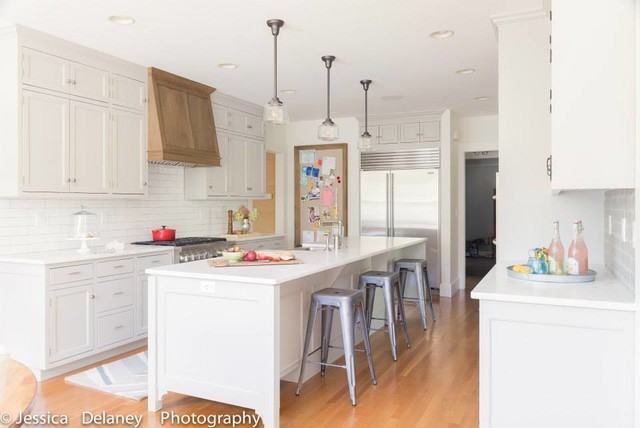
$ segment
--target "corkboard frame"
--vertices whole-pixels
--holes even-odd
[[[301,166],[300,161],[300,151],[309,150],[315,150],[318,152],[325,150],[341,150],[344,172],[341,178],[342,183],[341,200],[343,209],[340,215],[343,224],[345,237],[348,236],[348,144],[342,143],[340,144],[326,144],[299,146],[294,146],[294,178],[295,182],[294,191],[294,217],[295,221],[294,228],[294,246],[297,247],[301,245],[300,203],[301,193],[300,182],[299,178]]]

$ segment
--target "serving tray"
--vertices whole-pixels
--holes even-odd
[[[210,266],[215,267],[226,267],[245,266],[268,266],[289,265],[302,264],[303,260],[297,259],[282,261],[259,260],[253,261],[245,261],[231,262],[225,259],[218,258],[216,259],[210,259],[208,262]]]
[[[514,265],[507,267],[507,273],[509,277],[530,281],[537,282],[566,283],[580,283],[591,282],[595,280],[597,273],[596,271],[589,269],[587,275],[565,275],[537,274],[529,274],[517,272],[513,270]]]

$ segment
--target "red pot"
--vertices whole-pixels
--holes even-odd
[[[175,229],[167,229],[166,226],[162,226],[162,229],[160,229],[152,230],[152,239],[155,241],[170,241],[175,239]]]

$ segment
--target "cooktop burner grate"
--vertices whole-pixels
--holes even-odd
[[[213,237],[187,237],[185,238],[178,238],[174,240],[170,241],[146,241],[134,242],[131,244],[140,245],[148,245],[169,246],[178,247],[203,244],[217,242],[222,242],[227,240],[225,238]]]

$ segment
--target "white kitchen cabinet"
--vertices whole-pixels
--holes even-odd
[[[145,82],[130,78],[116,73],[112,73],[111,78],[111,100],[112,104],[123,107],[139,110],[145,110],[147,99],[146,84]]]
[[[70,192],[83,193],[109,193],[109,174],[108,155],[110,138],[109,127],[109,109],[105,106],[75,101],[70,101],[70,113],[69,164]]]
[[[579,3],[558,1],[552,3],[551,38],[551,119],[552,189],[556,191],[575,189],[635,188],[635,85],[635,12],[636,2],[597,0]]]
[[[406,143],[413,142],[438,142],[440,139],[440,121],[429,121],[428,122],[400,123],[400,142]]]
[[[68,93],[71,82],[70,71],[69,69],[70,65],[68,60],[63,58],[27,48],[22,48],[22,83],[33,86],[61,92]]]
[[[147,144],[146,131],[146,122],[144,114],[116,109],[112,109],[113,133],[112,144],[113,170],[113,185],[112,192],[116,194],[145,194],[147,189],[147,179],[148,175],[146,157]]]
[[[23,103],[22,128],[23,154],[22,152],[23,168],[22,187],[24,191],[49,192],[67,192],[69,188],[69,101],[63,98],[24,90],[22,98]]]
[[[417,121],[416,123],[408,123],[400,124],[400,140],[403,142],[420,142],[420,125]]]
[[[265,165],[266,161],[265,156],[265,147],[263,141],[247,139],[245,141],[245,170],[246,174],[245,181],[245,191],[247,195],[254,195],[258,196],[264,194],[265,178]]]
[[[246,251],[253,250],[253,251],[272,250],[280,250],[285,249],[285,239],[284,236],[274,237],[251,239],[237,239],[238,244]],[[234,239],[231,237],[227,239]]]
[[[223,132],[217,132],[218,147],[221,159],[220,167],[211,167],[207,168],[207,196],[219,196],[228,194],[229,190],[228,184],[229,180],[228,174],[229,174],[228,162],[229,148],[228,149],[229,139],[229,135]]]
[[[399,142],[398,131],[398,124],[385,124],[383,125],[369,125],[368,130],[373,139],[373,144],[396,144]],[[365,127],[363,125],[360,129],[360,136],[365,131]]]
[[[247,133],[253,136],[258,137],[262,137],[263,135],[262,117],[253,115],[251,114],[247,114],[246,119],[246,125]]]
[[[50,296],[49,326],[50,324],[49,345],[50,349],[49,362],[55,362],[92,351],[94,347],[94,301],[93,288],[91,284],[51,291]]]
[[[245,139],[241,137],[233,135],[230,135],[228,141],[228,158],[229,160],[227,168],[229,180],[229,194],[236,196],[240,196],[246,194],[246,180],[245,182],[246,173],[245,169],[246,163],[246,152]]]
[[[69,88],[69,93],[78,96],[88,98],[99,101],[107,102],[109,99],[109,72],[98,68],[73,62],[70,62],[70,67],[71,84]]]
[[[134,325],[134,334],[137,336],[147,334],[148,328],[148,275],[141,274],[136,276],[135,290],[136,307]]]

